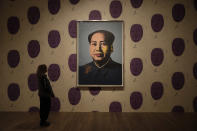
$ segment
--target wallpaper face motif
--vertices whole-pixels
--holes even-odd
[[[0,59],[0,85],[0,111],[27,111],[32,112],[39,111],[38,84],[36,74],[37,66],[45,63],[48,67],[48,77],[54,90],[55,96],[52,100],[51,111],[84,112],[98,111],[103,112],[197,112],[197,0],[190,0],[186,1],[182,0],[165,1],[161,0],[72,0],[48,0],[30,1],[24,0],[20,1],[14,0],[2,0],[0,5],[1,9],[0,30],[0,50],[1,54]],[[125,73],[124,80],[125,85],[124,88],[102,88],[98,87],[94,88],[76,88],[76,65],[77,59],[76,55],[77,37],[77,20],[124,20],[124,69]]]

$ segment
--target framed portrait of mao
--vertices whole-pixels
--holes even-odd
[[[124,68],[123,57],[123,21],[77,21],[77,86],[80,87],[122,87],[124,82],[123,75],[124,77],[123,66]]]

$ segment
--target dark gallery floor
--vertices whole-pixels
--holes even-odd
[[[39,114],[36,112],[0,112],[0,131],[27,131],[31,130],[38,131],[36,130],[57,131],[197,131],[197,113],[110,113],[92,112],[88,113],[60,112],[51,112],[48,120],[52,123],[49,127],[39,127]]]

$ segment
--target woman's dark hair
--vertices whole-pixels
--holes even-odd
[[[89,33],[88,39],[89,43],[91,43],[91,39],[94,34],[96,33],[100,33],[104,34],[105,38],[105,42],[110,45],[112,45],[115,38],[113,34],[113,33],[110,32],[105,30],[98,30],[94,32],[93,31],[90,35]]]
[[[44,64],[40,65],[39,65],[37,69],[37,77],[40,77],[47,72],[47,66]]]

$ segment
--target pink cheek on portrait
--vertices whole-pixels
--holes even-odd
[[[95,48],[90,48],[90,51],[89,49],[90,55],[93,57],[97,57],[94,55],[96,50]]]

